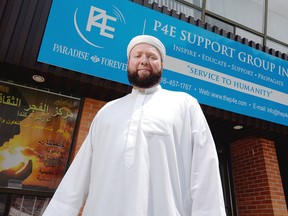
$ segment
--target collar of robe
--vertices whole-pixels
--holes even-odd
[[[135,88],[132,89],[132,93],[135,94],[142,94],[146,95],[155,93],[157,91],[161,90],[162,88],[159,84],[150,88],[145,89],[143,93],[141,90],[140,92],[139,89]]]

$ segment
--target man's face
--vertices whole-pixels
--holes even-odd
[[[128,64],[128,79],[130,83],[134,86],[141,88],[149,88],[159,83],[162,75],[162,70],[163,64],[161,60],[161,56],[158,50],[152,45],[143,43],[137,45],[131,50],[129,59]]]

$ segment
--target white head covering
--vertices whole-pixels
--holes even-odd
[[[148,35],[139,35],[135,37],[131,39],[131,40],[127,47],[127,57],[129,60],[129,55],[132,48],[138,44],[143,43],[149,44],[153,46],[159,51],[161,56],[161,60],[164,61],[166,55],[166,51],[165,47],[161,41],[155,37]]]

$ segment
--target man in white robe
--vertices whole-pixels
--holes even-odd
[[[85,203],[82,215],[88,216],[226,216],[216,149],[210,130],[200,106],[195,98],[183,92],[174,92],[162,89],[159,84],[162,76],[163,63],[166,53],[164,45],[156,38],[148,35],[141,35],[132,39],[127,48],[128,62],[128,78],[133,87],[132,92],[124,97],[107,103],[96,115],[91,125],[90,130],[84,142],[60,184],[43,216],[77,216],[81,208]]]

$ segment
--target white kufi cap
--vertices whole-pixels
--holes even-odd
[[[132,48],[138,44],[143,43],[149,44],[155,47],[159,52],[161,56],[162,61],[164,61],[166,55],[166,51],[165,47],[161,41],[155,37],[148,35],[140,35],[131,39],[131,40],[127,47],[127,57],[129,60],[129,55]]]

